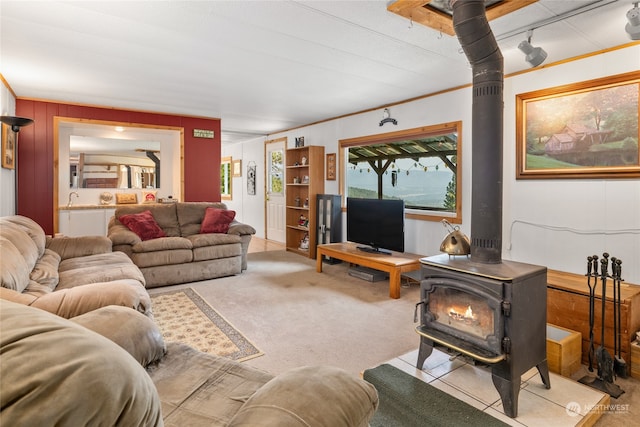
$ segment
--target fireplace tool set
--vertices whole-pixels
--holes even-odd
[[[589,289],[589,338],[588,369],[592,373],[594,357],[597,365],[597,377],[587,376],[583,377],[580,382],[607,393],[612,397],[616,398],[625,392],[617,385],[613,383],[616,376],[627,378],[627,365],[621,354],[621,302],[620,285],[623,280],[621,277],[622,261],[614,257],[610,257],[611,269],[611,274],[609,274],[609,254],[605,252],[599,262],[599,257],[595,255],[587,257],[587,285]],[[612,279],[613,299],[613,310],[614,354],[613,358],[605,346],[605,310],[607,283],[608,278]],[[601,309],[601,334],[599,347],[595,350],[594,335],[596,289],[599,278],[602,286]]]

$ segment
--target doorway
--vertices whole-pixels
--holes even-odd
[[[285,150],[287,137],[265,141],[265,158],[266,188],[265,207],[266,239],[284,243],[286,238],[285,227],[286,222],[285,207],[285,167]]]

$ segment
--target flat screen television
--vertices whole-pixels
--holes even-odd
[[[368,199],[348,197],[346,205],[347,209],[347,241],[366,245],[357,248],[369,252],[377,252],[390,253],[390,251],[404,252],[404,201],[393,199]]]

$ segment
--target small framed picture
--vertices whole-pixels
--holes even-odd
[[[241,159],[239,160],[233,160],[232,163],[232,177],[241,177],[242,175],[242,161]]]
[[[329,180],[336,180],[336,153],[328,153],[330,154],[326,154],[326,179]]]
[[[1,134],[2,141],[1,145],[2,161],[1,160],[2,167],[9,169],[14,169],[15,167],[16,134],[9,126],[3,123],[2,126],[2,136]]]
[[[142,190],[142,203],[148,204],[149,203],[157,203],[157,190]]]

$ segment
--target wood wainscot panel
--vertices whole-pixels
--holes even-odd
[[[547,322],[565,328],[582,333],[582,362],[588,365],[589,343],[589,289],[586,276],[552,270],[548,270],[547,279]],[[635,332],[640,330],[640,286],[623,282],[620,287],[621,301],[620,319],[621,329],[621,355],[631,370],[631,344],[635,337]],[[605,311],[605,347],[613,357],[614,353],[614,322],[613,281],[608,279],[606,292]],[[595,292],[594,315],[594,349],[598,348],[601,342],[602,322],[602,288],[601,281],[599,278]]]

